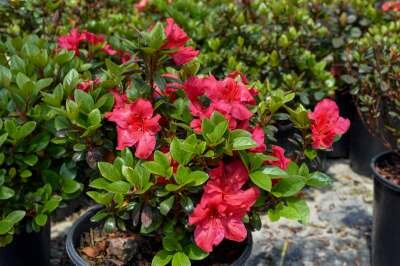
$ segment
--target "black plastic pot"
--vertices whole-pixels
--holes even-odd
[[[90,266],[79,254],[75,248],[80,244],[80,239],[84,232],[88,232],[90,228],[93,228],[99,226],[99,223],[94,223],[89,220],[94,214],[103,207],[99,206],[95,206],[78,219],[72,226],[67,235],[66,244],[66,250],[70,260],[73,265],[80,266]],[[246,245],[243,252],[240,256],[235,262],[230,265],[234,266],[242,266],[249,257],[251,252],[253,242],[252,239],[251,234],[249,234]]]
[[[339,108],[341,116],[349,119],[353,120],[354,113],[356,112],[352,97],[347,90],[343,90],[338,92],[335,98],[335,102],[336,102]],[[333,144],[333,150],[327,153],[327,158],[335,159],[344,158],[349,158],[349,152],[351,140],[351,135],[348,133],[342,136],[341,139]]]
[[[373,173],[370,167],[370,163],[372,159],[375,155],[379,154],[385,151],[386,149],[380,141],[375,137],[371,135],[363,124],[361,120],[358,115],[354,117],[351,123],[350,131],[351,137],[350,156],[351,166],[352,170],[359,174],[369,176]]]
[[[374,203],[373,208],[374,216],[372,238],[372,265],[381,266],[396,266],[400,265],[400,254],[399,250],[400,242],[400,186],[394,184],[382,176],[376,171],[376,167],[379,163],[388,159],[392,152],[385,152],[380,154],[372,159],[371,167],[374,177]]]
[[[50,223],[48,222],[44,228],[40,232],[34,233],[30,233],[22,232],[14,236],[13,242],[5,247],[0,248],[0,266],[46,266],[50,265]]]

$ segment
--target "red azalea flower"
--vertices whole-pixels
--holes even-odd
[[[105,117],[109,120],[115,122],[117,125],[118,143],[117,150],[122,150],[127,147],[136,146],[135,156],[141,159],[147,159],[152,153],[155,147],[157,134],[161,129],[158,123],[160,116],[158,115],[153,116],[153,108],[150,102],[146,100],[139,99],[131,103],[122,103],[124,96],[117,96],[115,99],[116,103],[112,112],[106,113]]]
[[[313,112],[308,112],[308,117],[311,121],[312,143],[313,148],[318,149],[330,149],[334,141],[335,137],[343,135],[350,127],[350,121],[346,119],[339,116],[339,109],[335,102],[329,99],[324,99],[317,104]]]
[[[221,81],[216,80],[213,76],[203,78],[193,77],[190,78],[184,83],[183,88],[187,95],[190,101],[189,109],[194,117],[197,117],[191,122],[191,127],[195,129],[195,132],[201,132],[201,122],[202,120],[211,116],[213,112],[217,111],[223,115],[229,122],[229,129],[241,128],[247,125],[252,113],[247,109],[246,104],[254,104],[255,100],[244,83],[235,81],[234,79],[228,77]],[[199,98],[205,95],[209,102],[205,103],[199,99]]]
[[[266,150],[265,139],[265,133],[262,127],[257,126],[253,129],[252,134],[252,139],[257,143],[257,147],[250,149],[251,152],[257,153],[261,153],[265,151]]]
[[[196,57],[198,56],[199,52],[200,51],[194,50],[192,46],[187,46],[189,47],[183,47],[179,48],[178,52],[176,52],[172,54],[172,58],[176,65],[182,65],[187,63],[191,61]]]
[[[121,62],[124,63],[128,62],[132,57],[130,53],[129,55],[129,53],[122,50],[118,50],[117,53],[117,54],[120,58]]]
[[[164,48],[170,49],[179,48],[183,47],[190,39],[184,31],[176,24],[172,18],[167,18],[166,21],[167,25],[165,29],[166,39],[167,37],[167,43],[164,44],[163,47]]]
[[[273,145],[272,148],[272,154],[270,154],[274,157],[278,159],[276,160],[268,160],[265,162],[266,164],[280,167],[282,170],[286,170],[287,169],[289,164],[291,161],[285,155],[285,151],[282,147],[275,145]]]
[[[382,11],[386,12],[390,11],[394,11],[399,12],[400,10],[400,2],[398,1],[388,1],[390,2],[385,2],[382,6]]]
[[[248,179],[248,173],[246,169],[240,161],[235,161],[226,165],[221,161],[220,166],[210,171],[210,179],[204,189],[204,193],[200,202],[189,217],[189,223],[196,226],[194,234],[196,243],[200,248],[206,252],[211,252],[214,245],[218,245],[224,238],[239,242],[246,239],[247,231],[242,220],[259,196],[259,191],[255,186],[246,190],[241,190],[241,188]]]
[[[184,31],[176,24],[172,18],[166,18],[167,25],[165,29],[166,39],[167,37],[167,42],[163,46],[163,48],[168,49],[177,49],[177,51],[172,53],[171,56],[176,65],[180,65],[185,64],[189,62],[199,55],[199,51],[194,50],[192,46],[185,47],[186,44],[190,39]]]
[[[76,55],[79,55],[80,54],[79,50],[79,46],[82,40],[83,41],[85,38],[85,36],[81,34],[80,34],[78,30],[74,28],[75,29],[71,29],[70,33],[67,35],[60,36],[58,39],[58,46],[69,51],[74,51]]]
[[[112,48],[110,44],[105,44],[103,48],[101,50],[108,55],[112,56],[113,55],[117,54],[117,51]]]
[[[84,40],[86,40],[89,44],[94,45],[100,45],[104,43],[105,41],[104,37],[100,35],[95,34],[87,31],[83,31],[82,34],[84,36]]]
[[[149,0],[141,0],[134,5],[135,7],[138,11],[142,11],[145,10],[145,9],[147,6],[149,2]]]
[[[90,80],[84,81],[78,84],[77,87],[79,89],[87,92],[91,86],[92,87],[93,85],[97,85],[101,83],[101,79],[98,77],[96,77],[95,80]]]

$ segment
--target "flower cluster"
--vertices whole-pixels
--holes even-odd
[[[106,42],[103,36],[92,33],[88,31],[84,31],[80,32],[75,28],[70,31],[69,35],[60,36],[58,39],[58,45],[59,47],[70,51],[74,51],[77,56],[81,53],[79,49],[82,42],[86,42],[90,45],[94,47],[100,47],[101,51],[108,55],[114,55],[118,52],[112,48],[111,45]]]
[[[197,132],[201,132],[201,124],[204,119],[209,117],[216,111],[224,115],[224,116],[229,122],[229,129],[243,128],[247,128],[249,124],[249,120],[253,115],[246,105],[255,105],[255,100],[252,94],[252,91],[247,88],[245,83],[238,81],[231,77],[228,77],[222,80],[218,80],[213,76],[209,76],[207,77],[192,77],[187,80],[183,86],[190,100],[190,110],[193,116],[196,117],[191,123],[192,128]],[[256,135],[260,135],[258,128]]]
[[[329,149],[331,148],[336,137],[343,135],[349,129],[350,125],[350,121],[346,119],[339,116],[339,109],[335,102],[329,99],[325,99],[317,104],[313,112],[309,112],[308,116],[311,122],[312,142],[313,148],[318,149]]]
[[[382,11],[387,12],[391,11],[400,12],[400,2],[396,1],[388,1],[390,2],[385,2],[382,6]]]
[[[160,115],[153,116],[153,107],[149,101],[142,99],[137,99],[136,101],[128,103],[126,95],[120,95],[117,91],[113,91],[115,99],[115,103],[113,111],[105,114],[105,117],[109,120],[117,123],[118,143],[117,150],[122,150],[127,147],[135,146],[136,148],[135,156],[142,159],[148,158],[152,153],[156,144],[156,135],[159,130],[160,132],[160,126],[158,123]]]
[[[185,64],[189,62],[196,57],[200,52],[195,50],[192,46],[185,46],[190,39],[184,31],[176,24],[172,18],[169,18],[165,21],[167,22],[167,26],[165,30],[167,41],[163,46],[163,48],[169,49],[173,50],[171,54],[173,60],[177,65],[181,65]]]
[[[239,242],[243,241],[247,236],[247,231],[243,222],[243,218],[249,211],[251,207],[256,201],[260,194],[259,189],[254,186],[245,190],[242,189],[243,185],[248,181],[249,177],[248,172],[241,161],[236,160],[226,164],[221,161],[219,166],[209,171],[210,178],[204,188],[204,192],[200,201],[189,218],[189,223],[196,226],[194,233],[196,244],[206,252],[211,252],[214,245],[218,245],[224,238]]]

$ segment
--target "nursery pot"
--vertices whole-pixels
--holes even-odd
[[[15,235],[12,243],[0,249],[0,265],[3,266],[46,266],[50,265],[50,221],[42,228],[43,229],[39,232],[28,233],[23,230],[21,233]]]
[[[72,264],[78,266],[90,266],[88,262],[83,259],[78,252],[76,248],[79,246],[81,237],[83,233],[87,232],[92,228],[99,226],[99,223],[94,223],[90,221],[90,218],[96,214],[102,207],[100,206],[95,206],[78,219],[72,226],[67,235],[66,244],[66,250],[69,258]],[[242,253],[231,265],[236,266],[242,266],[250,255],[253,241],[250,232],[246,241],[243,245],[244,247]],[[210,265],[208,264],[201,264],[201,260],[199,265]],[[210,253],[210,258],[212,255]]]
[[[374,215],[372,238],[372,265],[381,266],[396,266],[400,265],[400,253],[398,249],[400,245],[400,186],[397,185],[388,180],[377,171],[376,166],[383,162],[390,159],[394,152],[384,152],[373,158],[371,165],[374,178],[374,203],[373,207]]]
[[[340,91],[336,94],[335,101],[339,108],[341,116],[352,120],[354,112],[356,112],[352,97],[347,89],[342,91]],[[332,151],[328,152],[327,157],[332,159],[347,158],[349,157],[350,138],[350,134],[344,134],[340,139],[340,140],[334,143]]]
[[[373,157],[378,154],[386,150],[382,143],[375,137],[371,135],[363,124],[359,116],[355,115],[350,127],[351,141],[350,151],[349,158],[350,156],[351,166],[352,170],[361,175],[371,176],[372,172],[370,167],[370,163]]]

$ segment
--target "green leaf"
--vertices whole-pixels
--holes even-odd
[[[248,137],[238,137],[233,140],[233,146],[232,144],[233,150],[244,150],[256,147],[257,145],[257,144],[252,138]]]
[[[182,247],[175,236],[165,236],[162,241],[163,247],[165,250],[170,251],[177,251],[182,250]]]
[[[34,130],[36,127],[36,122],[32,121],[30,121],[26,123],[19,128],[18,131],[16,138],[17,139],[19,140],[24,138],[31,134]]]
[[[209,177],[207,173],[202,171],[194,171],[189,174],[189,178],[191,185],[195,186],[199,186],[203,184],[207,181]]]
[[[99,162],[98,165],[99,170],[102,176],[111,181],[116,181],[121,180],[121,174],[117,168],[112,164],[107,162]]]
[[[82,186],[81,185],[80,183],[74,180],[67,178],[63,178],[63,182],[62,187],[63,192],[67,194],[72,194],[80,190]]]
[[[145,168],[150,172],[156,175],[158,175],[164,177],[168,177],[168,174],[164,166],[157,162],[153,161],[147,161],[149,162],[145,162],[142,164],[144,168]]]
[[[32,154],[24,157],[23,158],[22,160],[28,165],[31,166],[37,165],[36,164],[38,161],[38,157],[36,155]]]
[[[205,252],[195,245],[195,244],[192,243],[184,247],[185,252],[190,259],[193,260],[202,260],[208,256],[209,254]]]
[[[15,210],[8,214],[7,217],[2,220],[0,220],[0,235],[3,235],[10,231],[14,225],[21,221],[25,216],[25,211],[19,210]]]
[[[4,87],[8,87],[10,84],[10,80],[11,82],[12,76],[11,71],[7,68],[1,65],[0,66],[0,85]]]
[[[277,197],[287,197],[292,196],[298,193],[305,186],[305,182],[304,181],[301,177],[297,177],[291,176],[292,177],[283,178],[278,184],[274,186],[271,193]]]
[[[270,176],[267,175],[261,171],[257,171],[250,174],[250,178],[252,182],[262,189],[270,192],[272,187],[272,182]]]
[[[1,135],[0,138],[0,148],[2,146],[7,139],[8,135],[8,133],[5,133]]]
[[[40,226],[44,226],[46,223],[47,222],[48,216],[44,214],[38,214],[34,219],[35,223],[39,225]]]
[[[5,186],[0,186],[0,200],[5,200],[10,198],[14,196],[14,190],[12,190],[12,189]]]
[[[113,194],[111,193],[102,193],[94,191],[90,191],[86,194],[91,198],[97,203],[103,205],[107,205],[111,203],[113,196]]]
[[[172,259],[172,266],[189,266],[191,265],[190,261],[188,257],[185,253],[181,252],[176,252],[178,253],[175,253]]]
[[[50,213],[57,209],[62,199],[62,197],[58,196],[54,196],[44,204],[42,211],[42,213]]]
[[[274,176],[283,177],[287,176],[287,173],[283,170],[280,168],[276,166],[272,166],[270,167],[266,167],[261,171],[265,174],[270,176]]]
[[[170,153],[173,159],[179,163],[180,164],[185,165],[191,161],[192,157],[193,154],[190,153],[182,149],[180,142],[178,139],[174,139],[171,143],[170,148]]]
[[[320,188],[326,187],[330,185],[331,183],[331,178],[327,175],[324,173],[317,171],[318,172],[314,172],[307,180],[306,178],[306,184],[313,187]]]
[[[111,233],[117,229],[116,222],[115,218],[114,217],[110,217],[108,218],[107,218],[104,224],[103,229],[105,232],[110,233]]]
[[[83,112],[88,113],[92,111],[94,107],[94,101],[91,95],[87,93],[82,90],[76,89],[74,92],[74,98],[76,102]]]
[[[112,183],[111,183],[107,186],[107,190],[114,193],[118,193],[125,194],[129,192],[130,188],[130,184],[124,181],[116,181]]]
[[[150,47],[156,50],[160,48],[163,44],[166,38],[165,32],[161,23],[159,22],[157,22],[155,26],[154,26],[152,30],[149,34],[149,47]]]
[[[94,109],[89,113],[88,117],[88,121],[90,125],[95,126],[100,124],[101,122],[101,114],[99,110],[100,109]]]
[[[103,178],[98,178],[94,180],[89,184],[89,188],[90,187],[98,189],[102,189],[106,190],[108,186],[110,183],[107,179]]]
[[[77,85],[79,82],[79,74],[75,69],[71,69],[64,78],[63,83],[63,85],[67,92],[71,92]]]
[[[167,215],[168,213],[171,209],[174,203],[175,198],[174,194],[167,199],[161,202],[160,205],[160,213],[163,215]]]
[[[172,259],[172,255],[167,251],[165,250],[161,250],[157,252],[153,258],[151,266],[164,266],[168,264],[171,260]]]

